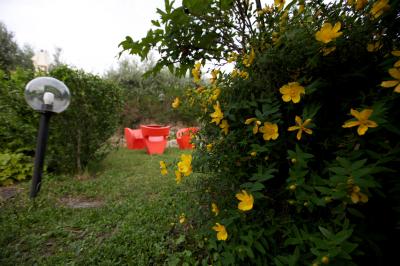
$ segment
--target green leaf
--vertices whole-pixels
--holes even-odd
[[[331,239],[334,237],[334,234],[325,228],[321,226],[318,227],[320,231],[326,238]]]

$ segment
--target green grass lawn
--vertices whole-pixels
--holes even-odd
[[[189,216],[184,224],[179,224],[179,215],[187,210],[187,206],[199,206],[193,184],[197,176],[191,175],[182,185],[177,185],[172,174],[161,176],[159,169],[159,160],[173,161],[182,153],[176,149],[167,149],[165,154],[149,156],[142,151],[134,151],[121,148],[108,156],[101,164],[96,176],[80,180],[75,177],[45,177],[40,194],[33,202],[29,198],[29,182],[18,185],[24,190],[15,197],[0,204],[0,265],[114,265],[118,264],[141,265],[151,265],[176,264],[182,256],[193,256],[185,247],[193,229]],[[78,208],[83,204],[95,204],[90,208]]]

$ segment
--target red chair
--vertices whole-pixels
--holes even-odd
[[[169,135],[170,127],[171,126],[151,125],[141,125],[140,127],[141,129],[145,144],[147,151],[148,154],[163,154],[167,144],[167,139]]]
[[[144,149],[146,148],[144,139],[142,133],[141,129],[138,129],[134,130],[129,128],[125,128],[124,132],[125,134],[125,139],[127,144],[127,148],[130,149]]]
[[[183,128],[177,131],[176,135],[176,139],[179,147],[179,149],[193,149],[193,144],[191,144],[191,137],[199,131],[199,128],[193,127],[190,128]]]

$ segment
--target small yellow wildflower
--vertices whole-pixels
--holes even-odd
[[[186,219],[185,215],[186,214],[182,213],[179,218],[179,223],[181,224],[185,223]]]
[[[192,69],[192,73],[193,77],[195,83],[199,83],[200,81],[200,72],[201,62],[198,62],[194,65],[196,66]]]
[[[400,72],[399,68],[392,68],[387,72],[395,79],[393,80],[383,81],[381,84],[381,86],[387,88],[391,87],[395,87],[394,92],[400,93]]]
[[[238,54],[236,53],[231,53],[228,59],[227,60],[228,63],[231,63],[236,61],[238,57]]]
[[[303,124],[303,122],[302,119],[298,116],[295,117],[296,126],[292,126],[288,128],[288,131],[293,131],[298,130],[296,137],[298,141],[299,140],[300,140],[302,136],[302,133],[303,131],[308,134],[312,134],[312,130],[306,127],[311,123],[311,119],[306,119]]]
[[[331,23],[324,23],[321,28],[315,35],[316,40],[325,43],[325,44],[330,42],[343,34],[340,32],[339,31],[341,27],[341,23],[339,22],[338,22],[333,26],[333,28]]]
[[[192,155],[190,154],[182,154],[181,156],[181,160],[182,161],[178,162],[178,168],[179,172],[185,175],[185,176],[189,176],[192,172],[192,164],[191,166],[192,159]]]
[[[255,157],[257,154],[257,152],[255,151],[253,151],[249,154],[253,157]]]
[[[211,206],[212,211],[215,215],[216,217],[219,213],[219,209],[218,206],[214,203],[212,203]]]
[[[239,74],[239,71],[237,69],[233,69],[233,71],[231,73],[232,78],[236,78]]]
[[[217,100],[221,92],[222,91],[218,88],[215,88],[213,91],[213,93],[211,97],[211,100],[215,100],[213,101]]]
[[[382,43],[379,41],[376,42],[367,44],[367,51],[370,52],[375,52],[382,48],[383,44],[382,46]]]
[[[225,226],[222,225],[218,223],[216,223],[216,225],[212,227],[213,230],[217,232],[217,239],[221,241],[226,241],[228,237],[228,234],[226,230]]]
[[[371,11],[370,9],[370,14],[376,19],[382,15],[383,13],[389,9],[390,9],[390,5],[388,4],[389,0],[377,0],[373,5]]]
[[[244,71],[241,71],[239,75],[241,76],[239,77],[242,77],[244,79],[248,79],[249,77],[249,76],[248,72]]]
[[[356,126],[358,126],[357,132],[360,136],[365,134],[369,127],[370,128],[374,128],[378,126],[378,124],[372,120],[368,120],[368,119],[373,112],[373,110],[371,109],[365,109],[360,112],[356,111],[358,110],[351,109],[351,115],[355,117],[357,119],[356,121],[352,120],[347,121],[344,125],[341,126],[344,128],[348,128]]]
[[[278,130],[278,126],[279,125],[268,122],[264,122],[264,125],[260,127],[260,132],[263,133],[263,139],[267,141],[273,139],[271,140],[275,140],[277,139],[279,135]]]
[[[252,195],[247,193],[245,190],[242,190],[242,191],[236,194],[236,198],[241,202],[238,205],[238,209],[242,210],[243,211],[248,211],[252,209],[253,207],[254,199]]]
[[[209,143],[211,144],[207,144],[206,147],[207,151],[211,151],[213,146],[213,144]]]
[[[227,120],[225,119],[223,120],[222,121],[220,125],[219,125],[222,130],[223,131],[225,135],[227,135],[229,131],[229,125]]]
[[[390,53],[394,56],[400,57],[400,50],[395,50]]]
[[[182,180],[182,176],[181,171],[180,173],[177,169],[175,172],[176,179],[175,177],[175,179],[177,184],[180,184]]]
[[[274,3],[276,7],[277,7],[279,11],[282,10],[283,7],[285,3],[285,0],[274,0]]]
[[[180,100],[179,97],[176,97],[173,102],[172,105],[172,106],[174,109],[178,108],[180,104]]]
[[[212,85],[213,84],[216,82],[218,75],[220,71],[217,69],[213,69],[211,72],[212,77],[211,77],[210,81]]]
[[[243,63],[246,67],[250,67],[253,62],[255,58],[255,53],[253,48],[252,47],[249,55],[245,54],[243,57]]]
[[[219,102],[218,101],[216,105],[213,105],[214,111],[214,113],[210,114],[211,118],[212,118],[211,123],[215,122],[217,126],[218,125],[219,125],[224,116],[223,112],[221,110]]]
[[[161,161],[159,162],[160,166],[160,170],[162,175],[167,175],[168,173],[167,166],[166,168],[166,163],[164,161]]]
[[[279,90],[282,95],[282,97],[283,101],[288,102],[293,101],[291,102],[296,103],[300,102],[301,94],[305,94],[305,88],[302,86],[297,82],[291,82],[281,87]]]
[[[328,256],[324,256],[321,258],[321,262],[324,264],[329,264],[329,257]]]

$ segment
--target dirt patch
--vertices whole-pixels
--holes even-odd
[[[59,203],[64,206],[70,208],[76,209],[81,208],[98,208],[104,206],[104,201],[99,199],[86,198],[82,197],[65,197],[59,199]]]
[[[0,202],[3,201],[7,200],[14,197],[24,189],[20,188],[19,188],[12,186],[8,187],[0,187]]]

